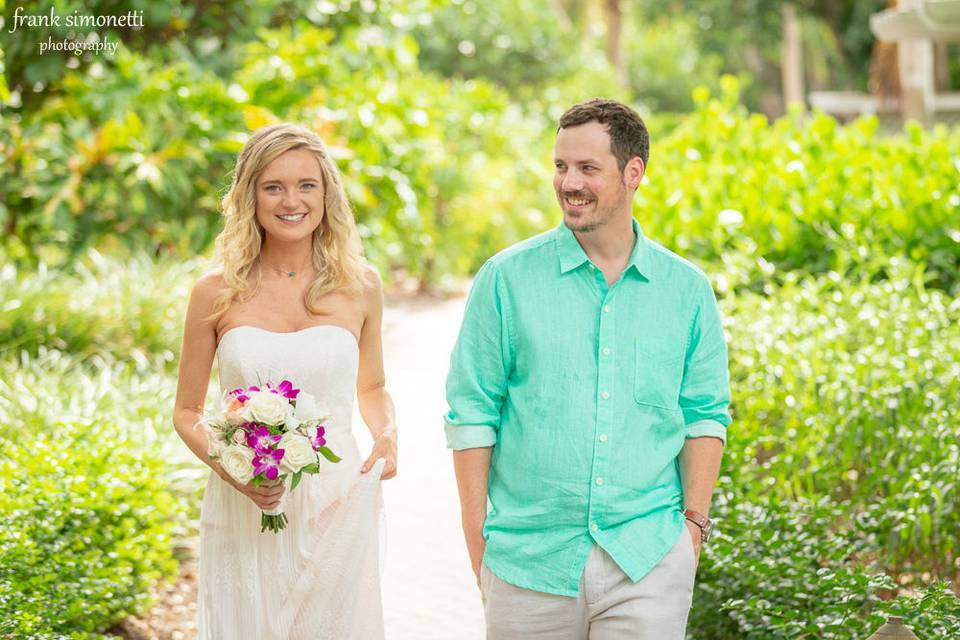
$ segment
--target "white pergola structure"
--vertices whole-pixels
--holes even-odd
[[[934,77],[934,42],[960,41],[960,0],[900,0],[897,7],[880,12],[871,16],[870,23],[871,30],[878,39],[898,43],[898,58],[901,89],[901,111],[904,118],[912,118],[925,123],[930,123],[938,112],[960,112],[960,92],[936,93]]]

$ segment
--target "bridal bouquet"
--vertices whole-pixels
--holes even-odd
[[[222,412],[204,421],[207,429],[210,458],[219,461],[224,470],[240,485],[284,482],[291,476],[290,492],[295,489],[304,473],[319,473],[320,456],[333,463],[341,461],[326,445],[324,423],[330,416],[317,403],[313,396],[294,387],[292,381],[284,380],[275,386],[267,382],[263,388],[256,386],[234,389],[224,395]],[[261,532],[268,530],[275,532],[285,528],[287,521],[281,503],[277,509],[262,513]]]

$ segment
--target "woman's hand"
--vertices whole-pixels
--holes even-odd
[[[377,459],[381,458],[385,459],[385,463],[381,477],[382,480],[390,479],[396,476],[397,470],[397,435],[395,430],[388,430],[375,438],[373,447],[370,455],[364,463],[361,469],[361,473],[367,473],[373,466]]]
[[[244,485],[241,485],[224,472],[224,479],[238,491],[252,500],[262,512],[274,509],[278,507],[286,490],[286,486],[284,482],[268,483],[261,484],[259,487],[254,486],[252,481]]]

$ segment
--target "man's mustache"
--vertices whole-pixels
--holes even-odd
[[[595,197],[592,193],[584,191],[561,191],[560,193],[562,197],[566,198],[577,199],[594,199]]]

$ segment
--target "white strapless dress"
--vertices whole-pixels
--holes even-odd
[[[358,361],[358,345],[353,333],[339,326],[321,325],[290,333],[278,333],[250,326],[239,326],[224,333],[217,349],[221,393],[228,390],[288,378],[331,410],[332,417],[326,424],[326,443],[343,460],[335,465],[322,459],[320,474],[304,474],[298,487],[286,496],[283,507],[288,519],[287,529],[275,534],[260,531],[261,514],[256,504],[211,472],[202,502],[200,521],[198,624],[200,640],[379,640],[384,638],[380,577],[382,498],[380,483],[382,460],[367,474],[359,473],[363,460],[351,430]]]

